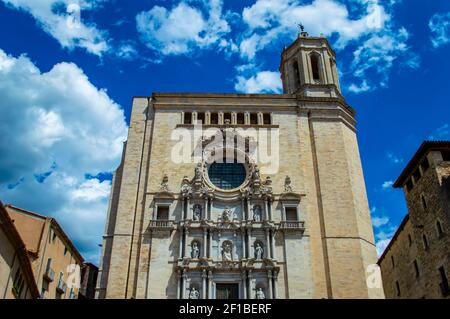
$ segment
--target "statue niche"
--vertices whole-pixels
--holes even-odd
[[[255,259],[257,260],[259,260],[263,259],[264,254],[264,250],[263,245],[260,241],[255,241],[254,246],[254,251]]]
[[[195,221],[199,221],[201,218],[202,212],[202,208],[200,204],[195,204],[193,207],[193,220]]]
[[[262,219],[262,210],[260,205],[254,205],[252,210],[253,212],[253,220],[256,222],[260,222]]]
[[[198,259],[200,256],[200,245],[198,241],[197,240],[193,240],[191,244],[191,258],[196,259]]]
[[[200,295],[198,290],[194,287],[193,286],[190,290],[189,295],[189,299],[200,299]]]
[[[231,261],[233,260],[233,256],[232,252],[233,246],[231,242],[227,240],[228,241],[224,241],[222,245],[222,260],[225,261]]]

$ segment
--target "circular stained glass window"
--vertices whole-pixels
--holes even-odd
[[[208,171],[208,175],[211,182],[217,187],[221,189],[227,190],[236,188],[243,184],[245,180],[246,176],[246,171],[245,166],[241,163],[218,163],[214,162],[209,166]]]

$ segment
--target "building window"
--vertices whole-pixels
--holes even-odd
[[[64,255],[65,257],[68,251],[68,248],[66,247],[64,247]]]
[[[299,67],[297,61],[294,61],[293,66],[294,78],[294,82],[295,88],[299,88],[300,86],[300,72]]]
[[[425,211],[427,208],[427,203],[424,195],[421,195],[422,206]]]
[[[259,124],[258,123],[257,113],[250,113],[250,124],[255,125]]]
[[[392,267],[395,267],[394,257],[395,256],[391,255],[391,259]]]
[[[442,225],[440,221],[437,221],[436,224],[438,238],[442,238],[444,234],[442,227]]]
[[[401,296],[401,292],[399,283],[397,280],[395,283],[396,286],[397,296]]]
[[[232,120],[231,113],[224,113],[224,124],[231,124]]]
[[[215,124],[215,125],[219,124],[218,115],[218,113],[211,113],[210,116],[210,120],[211,124]]]
[[[24,279],[20,270],[20,268],[18,268],[16,273],[14,279],[12,287],[13,295],[14,293],[15,298],[20,299],[24,284]]]
[[[203,112],[199,112],[201,113],[197,113],[197,124],[206,124],[205,119],[205,113]]]
[[[426,172],[428,170],[429,166],[430,166],[427,158],[425,156],[425,158],[421,164],[422,170],[424,172]]]
[[[411,191],[413,187],[413,183],[411,179],[407,179],[409,180],[406,182],[406,188],[409,193]]]
[[[414,172],[413,175],[415,181],[416,183],[419,179],[420,181],[421,175],[421,173],[418,167]]]
[[[185,112],[184,115],[184,120],[183,118],[184,122],[182,123],[187,124],[192,124],[192,113],[190,112]]]
[[[271,123],[271,117],[270,113],[264,113],[263,116],[263,124],[268,125],[272,124]]]
[[[424,233],[423,235],[423,239],[424,249],[427,250],[428,250],[429,246],[428,240],[426,235]]]
[[[311,64],[313,79],[315,81],[320,81],[319,61],[319,55],[315,53],[314,53],[310,55]]]
[[[297,208],[295,207],[286,207],[285,210],[286,221],[296,221],[298,220],[297,213]]]
[[[441,283],[439,284],[442,292],[443,296],[448,296],[450,293],[450,289],[448,280],[444,267],[440,267],[439,269],[439,273],[441,278]]]
[[[237,113],[237,124],[245,124],[245,118],[244,113]]]
[[[227,190],[236,188],[243,184],[245,180],[246,176],[246,171],[245,166],[241,163],[236,162],[232,163],[226,163],[224,159],[223,163],[219,163],[215,162],[210,165],[208,169],[208,176],[211,182],[218,188]]]
[[[410,234],[408,234],[409,247],[410,246],[412,245],[412,238]]]
[[[418,278],[420,275],[419,268],[417,260],[414,260],[413,263],[415,273],[415,277]]]
[[[169,206],[157,206],[157,220],[169,220]]]

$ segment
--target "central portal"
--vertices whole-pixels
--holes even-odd
[[[216,283],[216,299],[239,299],[239,284],[235,283]]]

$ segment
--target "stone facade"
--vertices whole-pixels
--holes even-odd
[[[292,45],[283,51],[281,69],[285,94],[231,94],[155,93],[150,97],[134,97],[128,137],[121,164],[115,173],[103,245],[103,258],[100,266],[97,293],[98,298],[318,298],[383,298],[382,289],[369,289],[366,284],[366,266],[376,263],[376,253],[355,129],[354,111],[341,96],[334,61],[335,55],[325,38],[315,38],[302,34]],[[200,120],[204,128],[216,129],[215,137],[229,134],[245,139],[248,147],[253,140],[241,131],[250,128],[257,132],[270,129],[279,136],[279,166],[276,172],[264,173],[264,162],[253,161],[249,149],[233,149],[232,154],[242,153],[245,179],[239,186],[225,190],[211,181],[211,162],[207,161],[206,149],[200,146],[202,157],[197,161],[175,163],[172,159],[178,141],[170,137],[176,130],[191,132]],[[313,53],[319,60],[312,60],[305,52]],[[211,141],[204,137],[200,144]]]
[[[450,270],[450,142],[424,142],[393,186],[403,188],[409,212],[378,262],[381,267],[382,275],[386,297],[391,298],[450,298],[449,276]]]

